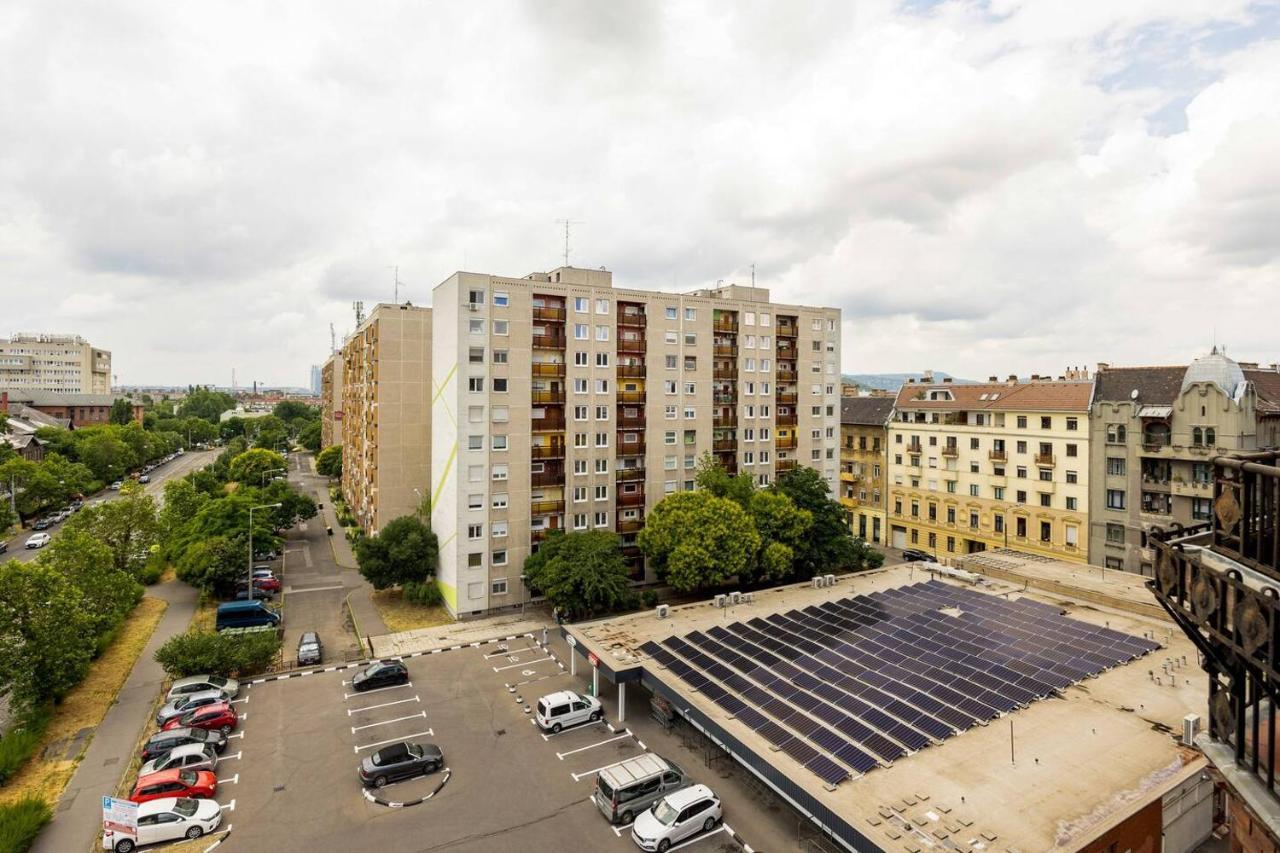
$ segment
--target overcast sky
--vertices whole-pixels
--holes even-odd
[[[113,351],[120,383],[219,382],[307,384],[309,366],[327,355],[331,321],[341,334],[352,327],[351,300],[391,301],[394,263],[417,305],[456,268],[517,276],[559,265],[564,235],[556,219],[573,218],[571,263],[609,268],[622,286],[683,290],[756,276],[779,300],[818,301],[844,309],[844,367],[849,373],[938,369],[962,376],[1060,371],[1070,365],[1183,362],[1218,341],[1239,359],[1273,361],[1280,357],[1280,8],[1232,0],[1055,0],[639,3],[586,0],[447,3],[208,3],[18,0],[0,4],[0,331],[74,331]]]

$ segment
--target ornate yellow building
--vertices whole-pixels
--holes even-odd
[[[888,445],[887,426],[895,403],[892,396],[866,397],[846,396],[841,398],[841,461],[839,499],[846,508],[852,532],[870,543],[881,543],[885,538],[886,524],[885,519],[886,491],[884,487]]]
[[[1003,547],[1070,561],[1087,562],[1088,540],[1089,415],[1092,382],[1033,377],[1030,382],[967,384],[909,382],[899,390],[888,432],[888,505],[889,545],[899,548],[919,548],[942,559]]]

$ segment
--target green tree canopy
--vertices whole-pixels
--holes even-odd
[[[93,620],[89,613],[90,605],[72,582],[55,569],[38,561],[24,564],[14,559],[0,565],[0,638],[0,692],[8,691],[20,705],[34,705],[47,700],[60,698],[84,677],[95,649],[95,642],[85,640],[92,637]]]
[[[317,454],[315,464],[317,473],[323,476],[334,478],[340,477],[342,472],[342,447],[338,445],[332,445],[323,449]]]
[[[377,535],[357,540],[355,551],[361,573],[377,590],[426,580],[435,574],[438,557],[438,543],[434,532],[415,516],[405,516],[390,521]]]
[[[267,476],[275,476],[270,472],[283,473],[288,464],[282,455],[263,448],[254,448],[237,455],[230,461],[228,475],[230,479],[248,486],[262,486]]]
[[[724,585],[734,578],[748,572],[761,545],[760,537],[747,513],[734,501],[716,496],[705,490],[672,494],[663,499],[650,513],[638,537],[638,543],[663,580],[679,592]]]
[[[176,564],[176,574],[179,579],[205,592],[217,595],[229,595],[234,592],[236,583],[247,580],[249,568],[246,545],[242,537],[228,536],[214,536],[196,542],[184,550]]]
[[[320,413],[319,408],[297,401],[285,400],[275,405],[272,414],[281,421],[290,422],[300,418],[310,421],[319,419]]]
[[[616,534],[603,529],[565,534],[561,532],[552,533],[524,563],[524,573],[531,591],[544,596],[555,607],[574,619],[610,612],[624,606],[631,597],[627,566],[621,552],[620,541]]]
[[[831,571],[858,567],[859,552],[849,526],[844,508],[831,497],[827,482],[816,469],[799,466],[778,476],[775,486],[777,490],[790,498],[796,507],[808,511],[812,517],[812,525],[808,534],[795,550],[796,575],[803,578]]]
[[[311,421],[298,433],[298,441],[301,446],[314,453],[320,450],[322,438],[322,427],[320,421]]]
[[[752,493],[746,509],[760,538],[760,547],[754,558],[749,579],[753,581],[780,581],[792,576],[796,550],[801,547],[812,526],[812,514],[797,507],[785,494],[772,490],[762,490]]]
[[[697,488],[709,492],[715,496],[732,500],[740,506],[746,508],[755,490],[755,486],[751,475],[745,472],[731,476],[720,461],[710,453],[704,453],[699,461],[695,481]]]
[[[133,405],[129,400],[122,398],[117,398],[113,403],[110,412],[109,419],[112,424],[123,426],[133,422]]]
[[[111,547],[84,531],[69,525],[39,555],[36,562],[54,569],[76,587],[89,605],[86,609],[91,624],[90,635],[100,638],[108,634],[140,600],[144,589],[130,575],[116,568]]]
[[[216,425],[222,413],[235,407],[235,399],[228,394],[207,388],[195,388],[188,394],[179,407],[178,414],[182,417],[197,417]]]
[[[67,522],[66,529],[82,532],[108,548],[115,569],[137,577],[150,557],[153,548],[159,545],[162,533],[156,500],[134,484],[128,484],[121,491],[121,496],[115,500],[83,508]]]

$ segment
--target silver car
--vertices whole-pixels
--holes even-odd
[[[197,692],[169,701],[156,714],[156,724],[161,727],[169,720],[178,717],[197,708],[227,701],[229,697],[221,690],[206,690]]]
[[[235,697],[239,691],[239,684],[237,680],[215,675],[196,675],[175,680],[168,693],[166,700],[170,701],[194,693],[212,689],[221,690],[229,699]]]
[[[192,743],[177,746],[143,764],[138,773],[139,777],[163,770],[176,769],[205,770],[214,771],[217,764],[217,754],[213,746],[206,744]]]

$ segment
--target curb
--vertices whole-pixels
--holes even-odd
[[[212,844],[205,848],[204,847],[203,853],[209,853],[219,846],[229,838],[232,830],[228,829],[223,836]]]
[[[443,777],[434,790],[422,797],[415,800],[402,802],[388,801],[379,798],[368,789],[362,791],[364,798],[370,802],[390,808],[404,808],[422,804],[436,795],[447,783],[451,777],[451,768],[445,768]]]
[[[740,845],[745,853],[755,853],[754,848],[750,845],[726,822],[722,822],[722,826],[731,839]]]

